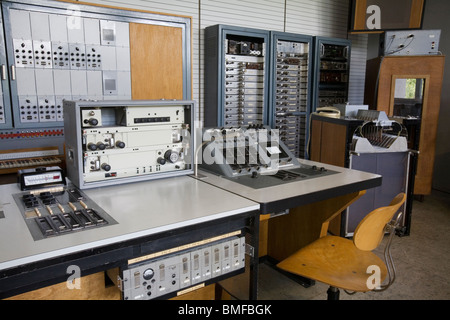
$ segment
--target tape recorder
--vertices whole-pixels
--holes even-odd
[[[67,176],[79,189],[180,175],[193,173],[193,155],[190,148],[194,145],[194,135],[190,135],[194,112],[194,102],[185,100],[134,100],[132,101],[64,101],[64,114]]]

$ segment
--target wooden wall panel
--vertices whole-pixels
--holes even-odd
[[[311,155],[310,153],[311,160],[338,166],[345,167],[346,149],[346,144],[347,130],[345,125],[341,125],[324,121],[312,120],[311,141]]]
[[[134,23],[130,23],[130,50],[131,70],[132,100],[145,99],[183,99],[182,40],[182,28]]]

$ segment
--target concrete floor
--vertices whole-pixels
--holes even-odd
[[[431,195],[425,197],[423,202],[414,200],[412,212],[410,235],[402,237],[395,236],[391,246],[392,253],[397,272],[397,278],[390,288],[382,292],[357,293],[353,295],[348,295],[341,289],[340,300],[450,300],[450,194],[437,191],[433,191]],[[262,300],[324,300],[328,298],[326,293],[328,286],[318,282],[313,286],[305,288],[272,268],[265,263],[261,263],[259,271],[258,298]],[[382,257],[382,249],[378,252]]]

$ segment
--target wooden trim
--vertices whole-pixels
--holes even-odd
[[[354,0],[354,9],[351,24],[354,28],[348,33],[362,33],[360,32],[369,33],[381,33],[384,29],[376,31],[366,29],[366,18],[367,0]],[[422,24],[422,20],[424,5],[424,0],[411,0],[411,8],[410,13],[409,28],[413,29],[417,29],[421,28]]]
[[[422,23],[422,17],[424,4],[424,0],[412,0],[411,11],[410,15],[409,28],[421,28]]]
[[[114,6],[101,4],[97,4],[86,2],[79,1],[65,0],[58,0],[56,1],[77,5],[84,5],[96,7],[115,9],[122,10],[138,12],[154,14],[179,17],[186,18],[190,19],[192,23],[192,18],[191,16],[176,14],[170,14],[154,11],[144,10],[140,9],[136,9],[124,7]]]
[[[355,7],[353,19],[353,26],[354,30],[364,30],[364,32],[366,28],[365,24],[366,20],[366,16],[367,0],[354,0],[355,2]]]
[[[389,108],[387,114],[389,116],[393,116],[394,109],[395,91],[395,84],[397,79],[425,79],[425,84],[423,92],[422,105],[422,113],[426,113],[426,109],[428,97],[429,88],[430,76],[428,75],[418,75],[412,74],[404,75],[400,75],[394,74],[396,75],[392,75],[391,87],[390,96]]]

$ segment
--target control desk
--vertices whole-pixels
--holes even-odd
[[[205,163],[190,176],[191,166],[169,167],[168,175],[153,173],[126,169],[127,162],[118,162],[118,176],[129,172],[138,177],[131,182],[129,178],[109,180],[108,172],[103,169],[100,181],[95,181],[98,171],[91,172],[78,157],[91,156],[84,148],[88,146],[88,139],[84,139],[84,131],[74,128],[77,135],[72,152],[75,161],[71,170],[76,183],[68,179],[66,185],[57,171],[53,174],[26,172],[22,184],[0,185],[0,299],[68,280],[68,266],[78,266],[83,276],[115,268],[119,269],[119,282],[122,299],[139,299],[168,298],[201,285],[221,282],[225,287],[228,280],[249,272],[245,299],[256,299],[260,237],[260,218],[265,215],[290,212],[274,219],[269,234],[270,246],[279,246],[268,253],[276,259],[280,259],[291,251],[306,244],[301,241],[290,242],[293,237],[311,233],[309,240],[327,231],[329,219],[341,211],[366,190],[381,185],[381,176],[305,160],[299,160],[292,156],[275,134],[266,128],[259,126],[248,131],[239,129],[222,129],[219,136],[200,144],[209,152],[201,152],[210,163]],[[156,106],[133,106],[117,109],[111,114],[102,112],[111,106],[98,106],[93,111],[115,116],[115,130],[127,131],[128,126],[117,126],[118,116],[128,109],[133,116],[146,108],[158,111]],[[124,151],[105,148],[97,157],[113,159]],[[84,115],[84,106],[75,106],[78,126],[82,124],[79,117]],[[60,186],[50,191],[47,184],[48,177]],[[43,182],[44,189],[33,190],[34,184]],[[103,142],[105,135],[111,141],[109,133],[102,133]],[[158,162],[157,151],[151,159]],[[257,159],[250,158],[257,149]],[[178,135],[169,135],[178,139]]]
[[[259,208],[258,204],[188,176],[176,177],[89,189],[81,192],[88,206],[95,204],[96,211],[106,212],[109,223],[100,227],[91,227],[58,235],[51,235],[35,237],[27,225],[37,217],[24,217],[22,205],[18,203],[28,191],[21,191],[18,184],[0,185],[0,297],[3,298],[49,285],[67,281],[68,277],[67,268],[72,265],[79,266],[82,276],[116,267],[120,268],[122,280],[128,270],[141,266],[148,261],[155,264],[155,259],[167,261],[175,255],[185,254],[187,248],[203,248],[216,245],[218,240],[222,247],[221,253],[226,251],[224,240],[239,240],[250,233],[248,244],[256,248],[258,222],[257,216]],[[201,282],[193,281],[183,285],[171,288],[165,287],[159,292],[151,291],[152,295],[122,290],[123,298],[136,299],[140,298],[169,297],[178,291],[199,283],[210,283],[227,276],[243,272],[243,265],[239,265],[239,269],[233,269],[224,264],[224,272],[216,273],[214,277],[203,277]],[[256,290],[250,284],[249,297],[254,298]],[[183,274],[183,265],[179,263],[179,277]],[[69,180],[66,191],[74,189]],[[149,256],[160,252],[167,254],[154,257]],[[41,216],[52,217],[54,216],[43,212]],[[162,281],[161,277],[154,275],[158,281]],[[70,211],[69,207],[64,205],[65,211]],[[229,249],[231,258],[235,252]],[[242,259],[242,250],[237,252]],[[230,241],[228,245],[235,246]]]
[[[268,214],[299,206],[311,202],[318,201],[378,186],[381,182],[381,176],[364,172],[342,168],[312,161],[297,159],[280,139],[277,130],[260,125],[251,125],[246,127],[212,128],[205,129],[203,135],[204,145],[200,168],[197,177],[203,181],[259,203],[261,214]]]

